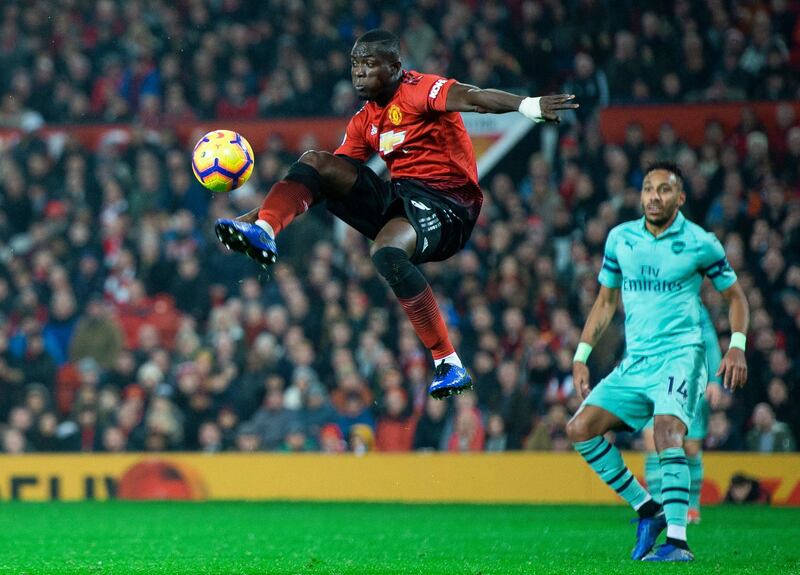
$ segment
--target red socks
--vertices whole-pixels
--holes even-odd
[[[258,218],[267,222],[273,229],[276,235],[296,217],[307,211],[314,203],[314,196],[307,186],[296,181],[286,180],[281,180],[274,185],[266,196],[258,213]]]
[[[449,338],[448,331],[431,288],[427,286],[423,292],[416,296],[407,299],[398,298],[417,334],[423,343],[431,352],[434,360],[442,359],[455,352],[454,348]]]

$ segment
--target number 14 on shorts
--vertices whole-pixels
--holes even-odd
[[[672,394],[674,390],[677,394],[682,396],[685,401],[688,397],[688,393],[686,389],[686,385],[687,381],[685,379],[674,389],[675,383],[675,379],[673,376],[669,376],[669,381],[668,394]]]

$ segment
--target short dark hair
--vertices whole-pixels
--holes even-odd
[[[400,43],[399,39],[396,35],[389,31],[381,29],[374,29],[366,32],[356,39],[355,44],[372,44],[377,45],[378,52],[384,55],[390,56],[396,60],[400,59]]]
[[[648,166],[645,172],[645,177],[653,171],[662,170],[672,173],[680,183],[681,188],[684,188],[684,184],[685,180],[682,172],[675,162],[668,161],[657,161]]]

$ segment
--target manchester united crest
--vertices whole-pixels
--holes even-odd
[[[390,121],[391,121],[393,125],[397,126],[401,123],[402,119],[402,113],[398,105],[392,105],[388,110],[388,117]]]

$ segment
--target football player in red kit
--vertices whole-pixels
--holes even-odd
[[[577,108],[570,94],[527,98],[492,89],[482,89],[437,76],[402,69],[398,38],[388,31],[372,30],[359,37],[351,50],[351,74],[356,93],[368,103],[349,121],[344,140],[336,152],[306,151],[290,169],[286,177],[272,187],[260,207],[234,220],[221,219],[216,222],[216,235],[228,248],[244,253],[266,267],[275,262],[277,255],[275,237],[296,217],[323,200],[330,212],[372,240],[371,257],[377,270],[391,287],[424,345],[430,350],[435,363],[434,380],[428,391],[434,398],[443,398],[471,388],[473,383],[455,351],[431,288],[415,264],[446,259],[459,251],[468,240],[483,203],[473,149],[459,112],[504,113],[518,111],[533,121],[558,121],[557,112]],[[389,167],[391,178],[387,183],[363,163],[376,151]]]

